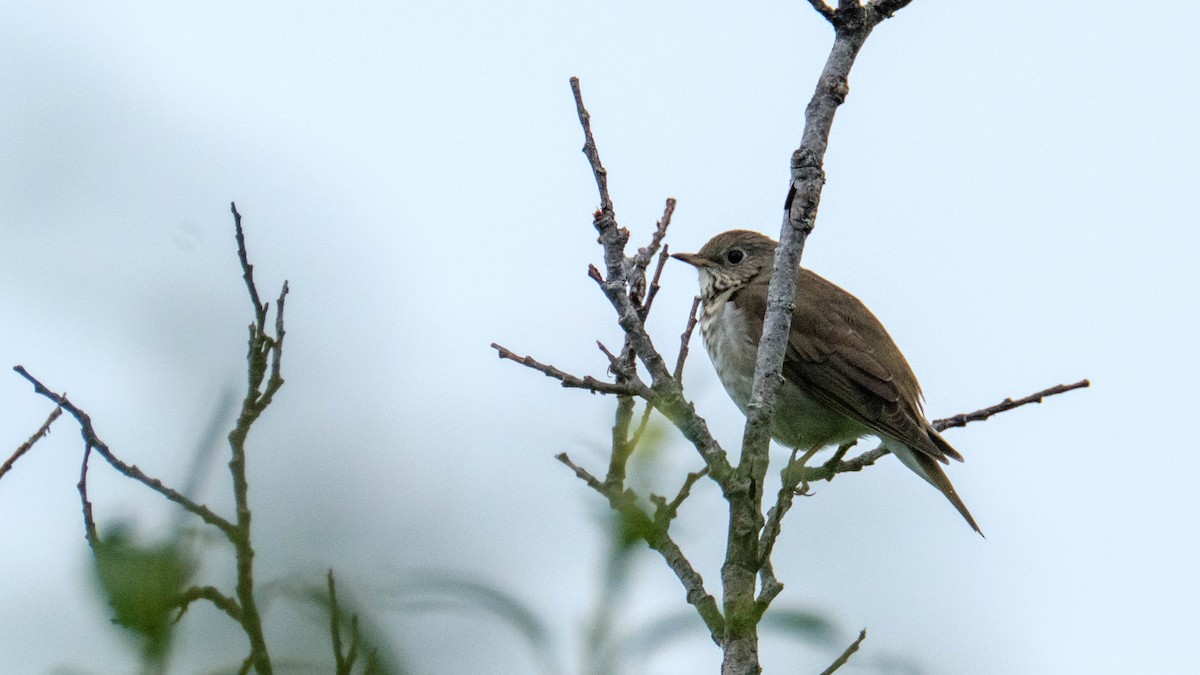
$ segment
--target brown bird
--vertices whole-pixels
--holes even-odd
[[[911,368],[883,325],[856,297],[809,270],[800,267],[793,315],[782,373],[784,381],[778,395],[771,435],[781,444],[801,451],[846,443],[865,436],[875,436],[910,469],[942,492],[976,532],[983,534],[941,467],[950,457],[961,462],[962,456],[941,437],[924,415],[921,389]],[[679,253],[672,256],[697,267],[702,299],[701,333],[721,383],[744,414],[750,400],[758,347],[767,308],[767,295],[777,242],[755,231],[735,230],[716,235],[697,253]]]

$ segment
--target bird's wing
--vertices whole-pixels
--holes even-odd
[[[801,268],[788,348],[782,375],[825,404],[878,433],[892,438],[925,455],[944,462],[949,457],[962,459],[948,444],[935,442],[931,434],[937,435],[928,424],[920,407],[920,389],[912,370],[882,325],[857,298],[812,272]],[[737,302],[747,308],[753,315],[764,316],[767,305],[767,284],[754,284],[739,290]],[[756,343],[761,336],[760,324],[754,338]]]

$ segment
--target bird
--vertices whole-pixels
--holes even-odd
[[[800,267],[772,432],[773,438],[788,448],[805,451],[847,443],[873,435],[908,468],[940,491],[978,534],[983,533],[941,467],[951,459],[962,462],[962,456],[939,433],[924,415],[921,388],[911,367],[883,325],[858,298],[810,270]],[[758,232],[734,229],[715,236],[696,253],[676,253],[671,256],[695,267],[699,275],[701,306],[700,328],[705,346],[723,387],[744,415],[749,404],[777,242]]]

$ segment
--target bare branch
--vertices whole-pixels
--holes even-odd
[[[667,232],[676,203],[675,199],[667,198],[662,218],[657,222],[649,245],[639,249],[632,259],[632,275],[631,293],[636,302],[641,303],[643,294],[646,270],[651,259],[656,251],[658,251]],[[659,280],[665,263],[669,256],[667,248],[663,246],[657,261],[657,266],[645,302],[639,309],[643,322],[647,317],[654,298],[659,289]]]
[[[585,469],[574,463],[565,452],[555,455],[555,458],[573,470],[578,478],[582,480],[590,487],[605,497],[609,497],[609,492],[604,483],[598,479]]]
[[[253,278],[253,267],[249,262],[241,220],[235,204],[230,204],[234,217],[239,259],[256,318],[250,329],[246,356],[247,364],[247,387],[236,424],[227,436],[231,454],[229,466],[237,522],[226,533],[235,550],[236,568],[236,595],[240,608],[241,624],[250,644],[251,652],[248,658],[259,675],[271,675],[272,667],[254,592],[252,539],[251,532],[252,513],[249,504],[249,489],[246,467],[246,442],[253,425],[271,403],[284,382],[281,373],[281,360],[284,335],[284,305],[289,289],[287,281],[283,283],[277,302],[273,337],[266,330],[267,306],[261,303]]]
[[[857,0],[839,0],[836,11],[818,0],[809,3],[835,26],[835,41],[807,109],[800,147],[792,155],[790,184],[785,202],[785,212],[768,292],[768,306],[757,356],[755,376],[747,414],[740,465],[749,471],[752,484],[760,490],[766,468],[771,427],[795,295],[797,273],[806,238],[814,227],[824,181],[823,163],[835,113],[848,94],[848,77],[859,51],[874,27],[888,16],[887,12],[864,8]],[[889,2],[887,9],[899,9]]]
[[[867,4],[866,8],[874,12],[883,19],[891,18],[894,13],[899,10],[910,4],[912,0],[874,0]]]
[[[820,675],[830,675],[836,671],[847,662],[852,655],[858,650],[861,644],[865,640],[866,634],[865,628],[860,631],[858,638],[828,667]]]
[[[698,471],[689,473],[675,498],[668,503],[664,497],[656,495],[651,495],[650,499],[656,506],[654,517],[655,522],[661,527],[667,527],[671,521],[677,516],[678,510],[684,501],[690,494],[691,489],[698,480],[708,474],[708,468],[706,467]]]
[[[207,507],[197,503],[164,484],[160,480],[148,476],[137,467],[127,464],[115,456],[95,432],[90,416],[65,398],[49,389],[19,365],[13,369],[33,385],[36,393],[47,398],[73,416],[81,427],[81,431],[86,448],[93,448],[118,472],[143,484],[225,533],[230,533],[233,527],[231,523],[213,512]]]
[[[256,325],[260,333],[265,328],[266,314],[267,309],[261,302],[253,277],[253,266],[249,263],[243,230],[241,222],[242,218],[236,207],[235,203],[231,202],[231,212],[234,216],[235,232],[235,237],[237,244],[239,260],[243,271],[243,278],[255,311]]]
[[[832,480],[833,476],[843,473],[858,472],[873,464],[890,452],[882,444],[875,448],[865,452],[849,460],[840,461],[836,463],[828,462],[818,467],[805,468],[803,479],[806,483],[821,480]]]
[[[713,639],[719,644],[724,627],[724,621],[715,599],[705,590],[702,576],[694,568],[668,533],[670,518],[653,519],[638,505],[636,494],[631,490],[605,484],[585,469],[573,462],[566,453],[559,453],[556,458],[574,471],[576,475],[590,487],[607,499],[611,507],[623,517],[632,529],[646,541],[649,547],[661,555],[684,587],[688,603],[694,606],[708,628]],[[704,470],[690,475],[680,495],[675,498],[681,504],[692,485],[704,475]],[[664,505],[662,509],[671,509],[670,505]]]
[[[766,521],[759,539],[759,573],[761,580],[760,592],[755,601],[757,616],[761,617],[775,597],[783,590],[783,585],[775,578],[771,561],[774,546],[781,531],[782,519],[790,509],[797,494],[807,494],[807,482],[805,478],[806,464],[821,447],[810,448],[801,458],[797,459],[797,448],[792,450],[788,462],[780,473],[781,483],[774,506],[768,512]],[[797,490],[797,486],[803,483],[805,488]]]
[[[629,442],[631,449],[635,449],[640,442],[648,425],[649,420],[653,411],[653,406],[648,403],[644,407],[642,416],[632,438]]]
[[[616,355],[604,345],[601,341],[597,340],[597,345],[600,351],[605,355],[609,362],[609,372],[617,377],[617,384],[620,385],[628,382],[639,381],[636,374],[636,365],[631,358],[627,358],[629,353],[627,349],[623,350],[621,356]]]
[[[644,271],[662,243],[670,224],[677,201],[673,198],[667,198],[665,203],[663,216],[656,222],[656,226],[651,238],[651,242],[645,247],[640,248],[633,258],[633,267],[639,267]]]
[[[564,372],[552,366],[541,363],[529,356],[520,356],[497,344],[492,342],[491,347],[497,350],[499,358],[506,359],[519,363],[559,381],[566,388],[573,388],[586,389],[595,393],[629,396],[644,396],[649,394],[649,389],[644,385],[611,383],[602,381],[590,376],[581,378]]]
[[[654,300],[660,289],[660,280],[662,272],[666,262],[669,258],[669,246],[663,245],[658,258],[646,300],[640,311],[642,320],[646,320]]]
[[[1016,400],[1009,398],[998,404],[969,413],[962,413],[946,418],[935,420],[931,423],[938,431],[964,426],[970,422],[985,420],[995,415],[1032,403],[1041,403],[1044,398],[1089,386],[1090,382],[1086,379],[1072,384],[1057,385]],[[849,446],[845,446],[821,467],[804,468],[803,481],[831,480],[836,474],[860,471],[866,467],[871,465],[890,452],[881,445],[849,460],[841,461]]]
[[[12,467],[18,459],[31,449],[36,442],[48,434],[51,426],[56,419],[62,414],[63,410],[61,407],[56,407],[49,415],[45,421],[33,435],[29,437],[27,441],[21,444],[8,459],[0,467],[0,478],[2,478]]]
[[[593,223],[599,233],[599,240],[603,248],[607,275],[602,275],[594,267],[588,272],[598,283],[617,314],[618,323],[626,335],[627,345],[645,366],[650,376],[653,397],[647,397],[681,432],[699,452],[710,470],[710,477],[721,483],[729,479],[732,469],[724,452],[708,430],[706,422],[696,414],[693,405],[685,399],[679,383],[671,376],[661,356],[654,347],[638,312],[627,291],[629,286],[626,270],[628,263],[623,250],[629,239],[628,231],[618,226],[613,215],[609,199],[609,208],[595,212]],[[592,160],[595,145],[588,122],[589,118],[583,105],[577,78],[572,78],[572,86],[585,134],[585,151]],[[599,176],[605,175],[596,171],[597,163],[593,160],[593,170]],[[606,187],[602,191],[602,197],[607,197]]]
[[[236,600],[225,595],[213,586],[193,586],[182,593],[176,603],[179,608],[179,612],[175,620],[177,623],[187,611],[192,603],[199,600],[207,600],[241,625],[242,620],[241,611]]]
[[[80,478],[77,484],[77,489],[80,495],[82,511],[85,528],[85,538],[94,554],[99,544],[99,539],[93,513],[93,508],[88,496],[87,487],[87,478],[92,447],[88,444],[85,448],[81,464]]]
[[[1090,381],[1086,379],[1072,384],[1063,384],[1057,385],[1016,400],[1008,398],[998,404],[969,413],[963,413],[946,418],[939,419],[932,422],[933,426],[939,431],[951,428],[966,426],[969,422],[983,421],[994,415],[1032,403],[1042,403],[1043,399],[1077,389],[1090,387]]]
[[[680,344],[680,348],[673,374],[673,376],[677,381],[682,382],[683,368],[689,352],[689,345],[692,334],[698,322],[701,300],[701,296],[695,296],[689,314],[689,319],[684,331],[681,335]]]
[[[833,21],[835,14],[835,10],[827,5],[823,0],[809,0],[809,2],[817,12],[821,14],[826,19],[831,22]]]
[[[601,211],[611,216],[613,208],[607,185],[607,173],[601,162],[590,125],[590,115],[583,104],[581,91],[578,77],[571,77],[570,82],[572,91],[574,95],[579,120],[585,134],[585,143],[583,150],[593,171],[601,202]]]
[[[849,73],[861,48],[876,23],[865,17],[857,0],[840,0],[832,17],[816,3],[811,4],[835,26],[834,43],[806,112],[800,147],[791,156],[791,178],[784,206],[784,216],[768,290],[767,309],[757,350],[755,372],[746,414],[741,453],[736,473],[742,480],[728,485],[725,494],[730,503],[727,550],[723,568],[724,612],[730,619],[731,630],[725,645],[723,672],[747,672],[759,662],[756,625],[765,600],[778,590],[767,583],[764,596],[755,598],[756,579],[766,570],[767,581],[774,581],[761,556],[759,533],[765,525],[762,509],[763,487],[769,462],[769,444],[796,293],[799,264],[807,236],[814,227],[825,178],[823,164],[835,112],[847,97]]]
[[[619,396],[611,434],[612,449],[609,470],[604,484],[618,489],[623,486],[626,477],[627,463],[635,448],[635,439],[631,439],[629,431],[635,406],[635,399],[631,396]],[[646,419],[650,413],[650,408],[648,404],[642,419]],[[641,440],[638,432],[636,440]]]
[[[852,447],[857,446],[857,439],[843,444],[838,448],[833,455],[824,465],[835,469],[842,461],[845,456]],[[828,480],[832,480],[832,474]]]

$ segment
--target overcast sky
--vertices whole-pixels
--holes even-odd
[[[806,2],[79,3],[2,3],[0,31],[0,362],[23,366],[84,408],[115,453],[179,485],[222,395],[239,391],[249,309],[236,260],[228,202],[237,200],[263,296],[290,280],[284,388],[251,437],[251,478],[260,579],[319,580],[332,565],[417,673],[530,673],[538,663],[513,628],[487,614],[394,610],[394,587],[439,570],[466,575],[522,598],[552,627],[557,660],[574,673],[603,558],[602,502],[552,457],[562,451],[600,472],[614,404],[495,358],[492,341],[582,375],[606,370],[594,340],[620,343],[612,312],[585,270],[602,258],[589,217],[597,202],[567,81],[580,76],[620,220],[644,244],[667,196],[679,199],[669,244],[684,252],[735,226],[778,235],[790,158],[832,31]],[[1200,83],[1196,4],[1154,7],[1124,2],[914,2],[869,38],[834,126],[819,220],[803,261],[863,299],[886,324],[921,379],[931,417],[943,417],[1088,376],[1094,386],[946,434],[967,459],[948,473],[989,538],[976,537],[943,498],[893,460],[820,486],[787,517],[774,568],[787,587],[777,605],[821,612],[840,628],[835,645],[815,646],[764,635],[766,672],[819,672],[864,625],[870,637],[845,672],[881,673],[898,661],[932,674],[1196,672],[1198,455],[1179,427],[1195,425],[1198,315],[1196,196]],[[92,591],[76,490],[81,443],[67,418],[0,482],[0,671],[130,673],[136,661]],[[719,491],[706,480],[685,505],[675,533],[716,594],[726,531]],[[187,616],[174,673],[222,672],[245,656],[245,641],[210,608]],[[171,506],[95,464],[92,492],[101,526],[124,518],[151,539],[173,521]],[[679,584],[655,555],[638,555],[621,629],[629,631],[686,608]],[[686,369],[686,389],[725,447],[737,447],[742,420],[697,348]],[[19,376],[0,370],[0,452],[7,456],[52,409]],[[686,264],[669,265],[650,325],[657,344],[672,358],[697,281]],[[697,627],[630,673],[716,672],[721,654]],[[276,659],[324,653],[324,635],[286,603],[272,603],[267,618]],[[666,493],[702,463],[678,434],[671,431],[636,481]],[[229,514],[224,458],[214,458],[200,499]],[[227,546],[207,546],[203,578],[228,585],[232,566]]]

